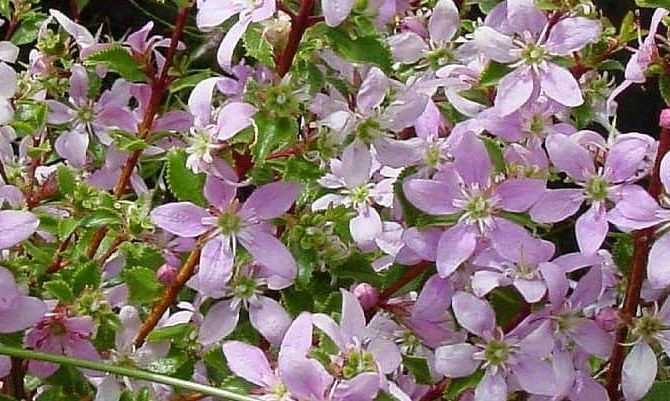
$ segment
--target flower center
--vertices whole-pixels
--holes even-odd
[[[218,225],[222,233],[226,235],[230,235],[234,234],[238,232],[242,229],[243,224],[242,219],[235,213],[231,212],[227,212],[218,217]]]
[[[370,143],[373,139],[377,138],[380,134],[381,125],[376,121],[372,119],[367,119],[362,122],[357,126],[355,136],[361,140],[366,143]]]
[[[529,129],[530,133],[537,135],[541,135],[545,130],[545,117],[540,114],[536,114],[532,116]]]
[[[347,355],[344,364],[342,371],[343,377],[346,379],[350,379],[363,372],[376,372],[376,364],[372,353],[365,351],[353,351]]]
[[[641,316],[637,321],[634,329],[634,333],[646,341],[649,342],[654,338],[657,333],[663,329],[663,323],[658,317],[654,316]]]
[[[257,282],[250,277],[244,276],[240,276],[236,281],[233,286],[234,297],[240,299],[250,299],[256,294]]]
[[[370,195],[370,189],[369,185],[365,184],[355,188],[351,190],[350,196],[352,200],[355,204],[366,204]]]
[[[431,52],[427,57],[428,60],[433,67],[438,68],[445,65],[449,63],[449,62],[453,57],[449,50],[446,48],[440,48]]]
[[[443,158],[440,149],[434,145],[430,145],[427,149],[425,153],[425,163],[429,166],[434,168],[438,167]]]
[[[77,115],[78,120],[83,123],[91,123],[94,119],[94,112],[92,108],[87,106],[84,106],[78,110]]]
[[[67,329],[66,328],[62,323],[58,322],[53,322],[50,328],[52,335],[57,336],[62,336],[66,334],[67,333]]]
[[[593,201],[599,202],[603,201],[607,198],[608,192],[608,188],[609,184],[604,178],[597,176],[593,177],[587,182],[586,191]]]
[[[544,48],[535,44],[530,44],[524,49],[522,53],[522,57],[526,62],[527,64],[534,65],[538,65],[543,62],[546,58],[546,52]]]
[[[508,358],[510,353],[509,346],[505,342],[493,340],[488,343],[484,351],[485,360],[489,362],[493,366],[498,367],[502,365],[506,362]]]
[[[466,212],[471,219],[478,220],[483,219],[489,217],[491,213],[491,208],[487,199],[482,195],[477,195],[468,200],[466,207]]]

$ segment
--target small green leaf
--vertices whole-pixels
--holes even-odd
[[[266,66],[270,68],[274,68],[274,49],[271,43],[264,38],[262,32],[262,27],[259,25],[251,25],[246,31],[243,37],[244,46],[249,56],[259,61]]]
[[[636,20],[635,15],[631,10],[625,16],[622,21],[619,31],[618,37],[620,43],[627,43],[636,38],[637,36]]]
[[[617,237],[612,248],[612,254],[613,260],[615,264],[620,270],[624,272],[628,272],[633,260],[633,251],[634,247],[633,240],[632,236],[628,234],[624,234]]]
[[[636,0],[636,2],[637,6],[641,7],[652,8],[661,8],[670,9],[670,0]]]
[[[670,105],[670,78],[667,74],[662,74],[659,78],[659,91],[664,100],[666,104],[666,105]]]
[[[465,391],[475,388],[483,376],[484,374],[483,370],[478,370],[468,377],[452,379],[449,384],[444,394],[444,398],[450,401],[458,400]]]
[[[48,107],[46,103],[33,100],[21,100],[16,103],[14,119],[10,124],[16,131],[19,135],[23,136],[32,135],[36,132],[41,130],[46,125],[48,112]]]
[[[625,68],[621,62],[617,60],[609,59],[603,61],[597,65],[597,69],[601,71],[619,71],[624,72]]]
[[[170,190],[177,199],[181,201],[189,201],[201,206],[206,206],[207,203],[203,195],[203,190],[206,178],[205,174],[196,174],[186,167],[187,154],[183,149],[171,151],[168,155],[167,173],[166,178]]]
[[[72,170],[66,166],[62,165],[57,168],[57,177],[58,187],[61,194],[68,195],[73,195],[75,190],[76,185],[76,181],[75,176]]]
[[[502,173],[506,171],[506,167],[502,149],[498,142],[493,139],[486,137],[481,137],[487,151],[489,157],[493,165],[495,173]]]
[[[79,294],[87,287],[95,289],[100,288],[102,270],[97,265],[94,261],[90,262],[78,267],[71,279],[72,287],[76,295]]]
[[[524,303],[520,296],[510,287],[501,287],[503,288],[498,288],[491,292],[489,299],[493,308],[496,313],[496,319],[499,326],[504,327],[512,321],[520,312]]]
[[[200,82],[212,76],[213,75],[212,71],[208,69],[208,70],[197,72],[187,76],[181,78],[174,81],[170,86],[170,92],[173,93],[178,92],[182,90],[194,87]]]
[[[486,67],[480,76],[479,83],[482,86],[486,87],[493,86],[499,83],[500,80],[512,71],[512,68],[504,64],[499,63],[491,61]]]
[[[83,227],[92,228],[104,227],[117,225],[121,224],[123,216],[117,211],[113,209],[101,207],[92,211],[90,214],[82,219],[81,224]]]
[[[431,384],[432,380],[429,367],[426,359],[424,358],[411,356],[407,355],[403,355],[402,359],[403,361],[403,365],[414,377],[419,384]]]
[[[141,66],[133,57],[127,49],[119,45],[112,45],[112,46],[93,53],[88,56],[85,61],[85,65],[90,66],[104,65],[127,80],[135,82],[145,82],[146,76]]]
[[[22,15],[22,16],[18,27],[11,38],[11,42],[16,45],[19,46],[34,42],[37,39],[40,27],[47,17],[47,15],[43,13],[34,11],[30,11]]]
[[[122,276],[129,289],[129,298],[132,302],[145,303],[149,303],[154,301],[159,297],[162,290],[162,285],[156,281],[154,270],[142,267],[134,267],[123,271]]]
[[[69,304],[75,301],[75,296],[72,290],[69,285],[65,282],[61,280],[55,280],[44,283],[44,288],[53,296],[60,301],[66,304]]]
[[[254,117],[254,125],[256,133],[256,138],[252,149],[255,161],[263,160],[272,151],[292,145],[297,139],[299,127],[295,119],[290,117],[281,117],[277,118],[264,114],[259,114]]]
[[[152,342],[156,342],[168,340],[175,342],[181,341],[193,330],[194,326],[189,323],[183,323],[174,325],[162,327],[155,329],[147,336],[147,341]]]
[[[574,118],[576,126],[580,129],[586,128],[593,121],[594,115],[593,108],[588,102],[584,102],[583,104],[577,107],[572,109],[572,114]]]
[[[380,37],[374,36],[360,36],[353,39],[342,27],[333,29],[329,29],[327,33],[334,52],[347,60],[354,62],[376,65],[384,71],[388,73],[391,69],[393,62],[392,55],[386,43]]]

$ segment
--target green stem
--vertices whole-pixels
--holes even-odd
[[[18,358],[36,360],[104,372],[116,375],[129,377],[145,381],[163,384],[212,396],[227,399],[233,401],[259,401],[257,398],[206,385],[136,369],[112,365],[95,361],[73,358],[61,355],[44,353],[30,350],[22,349],[0,345],[0,355],[5,355]]]

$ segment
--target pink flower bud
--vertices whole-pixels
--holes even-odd
[[[600,310],[595,316],[595,320],[598,326],[607,331],[614,331],[618,327],[619,323],[619,319],[617,310],[613,308],[608,307]]]
[[[359,301],[364,310],[370,309],[374,307],[378,304],[379,300],[379,293],[376,288],[371,285],[367,283],[362,283],[357,285],[353,290],[353,293]]]
[[[663,128],[670,128],[670,108],[666,108],[661,111],[659,122],[659,126]]]
[[[171,286],[175,284],[176,279],[178,271],[176,267],[168,265],[169,264],[164,264],[157,270],[156,275],[157,281],[163,285],[167,286]]]

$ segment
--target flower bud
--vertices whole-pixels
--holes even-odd
[[[167,286],[171,286],[175,284],[176,278],[178,273],[178,269],[176,267],[168,265],[169,264],[164,264],[157,270],[156,275],[157,281],[163,285]]]
[[[663,128],[670,128],[670,108],[666,108],[661,111],[659,121],[659,126]]]
[[[353,289],[353,293],[361,304],[361,305],[365,311],[374,307],[378,304],[379,300],[379,293],[376,288],[371,285],[367,283],[360,283]]]
[[[607,331],[611,331],[615,330],[618,326],[619,322],[619,318],[616,309],[607,307],[602,309],[596,314],[595,319],[597,325],[603,329]]]

